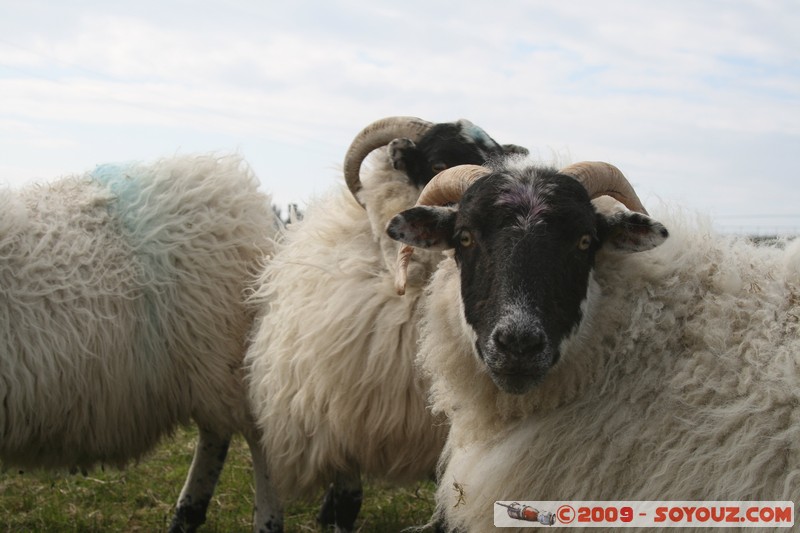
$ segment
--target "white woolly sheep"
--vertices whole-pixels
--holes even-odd
[[[437,508],[449,530],[482,532],[492,529],[497,500],[659,500],[800,501],[800,242],[782,248],[756,247],[745,239],[714,234],[707,223],[687,221],[686,214],[664,212],[670,232],[648,216],[620,208],[595,210],[589,196],[625,190],[625,185],[598,186],[584,178],[602,165],[571,166],[560,173],[524,164],[509,164],[492,169],[450,169],[467,172],[475,179],[454,207],[420,207],[400,214],[390,223],[388,233],[412,246],[452,248],[432,278],[426,293],[418,361],[430,381],[433,412],[449,417],[451,428],[441,461]],[[631,189],[618,194],[633,209],[644,211]],[[586,190],[570,177],[581,177]]]
[[[289,227],[259,281],[252,301],[264,310],[246,357],[250,382],[250,396],[275,484],[286,498],[312,497],[319,489],[333,483],[320,513],[319,522],[351,530],[361,504],[361,474],[401,484],[431,477],[447,431],[426,409],[426,386],[412,367],[417,342],[416,311],[421,288],[438,260],[438,254],[422,254],[411,266],[409,295],[400,299],[393,289],[394,261],[398,245],[384,235],[385,223],[396,213],[414,203],[422,187],[436,170],[470,160],[480,162],[508,151],[525,151],[512,145],[501,146],[469,121],[434,125],[417,119],[394,117],[370,124],[354,139],[344,163],[345,179],[353,195],[340,187],[309,205],[302,222]],[[375,149],[374,165],[360,183],[359,173],[362,161]]]
[[[75,467],[85,469],[99,463],[120,467],[143,456],[178,425],[196,421],[200,435],[192,467],[180,497],[171,530],[191,531],[202,523],[233,432],[243,432],[254,452],[260,448],[247,405],[241,365],[254,314],[244,306],[244,292],[270,249],[275,225],[268,197],[258,192],[256,178],[239,156],[180,156],[146,164],[104,165],[87,174],[61,178],[49,184],[4,191],[0,198],[0,458],[5,464],[33,468]],[[256,528],[281,529],[268,512],[279,505],[268,485],[264,456],[253,452],[256,483]]]

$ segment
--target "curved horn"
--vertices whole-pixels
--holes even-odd
[[[436,175],[425,187],[421,193],[416,205],[441,206],[457,202],[463,195],[467,188],[479,178],[489,174],[490,170],[484,167],[476,165],[459,165],[445,170]],[[409,245],[405,245],[399,250],[396,263],[396,270],[395,289],[398,295],[404,295],[407,281],[407,271],[414,248]]]
[[[418,199],[416,205],[441,206],[459,201],[465,192],[477,179],[491,173],[488,168],[478,165],[457,165],[439,173],[425,186]]]
[[[347,186],[358,203],[363,206],[357,195],[362,187],[360,180],[360,166],[369,153],[378,148],[387,144],[396,138],[403,137],[409,138],[416,143],[434,124],[415,117],[396,116],[384,118],[371,123],[358,133],[349,147],[344,160],[344,175]]]
[[[629,209],[646,215],[648,214],[630,183],[618,168],[610,164],[602,162],[580,162],[568,166],[561,170],[560,173],[573,177],[583,184],[592,199],[605,195],[610,196],[624,205]]]

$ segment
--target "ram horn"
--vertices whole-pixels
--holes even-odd
[[[609,196],[620,202],[631,210],[647,215],[647,212],[632,186],[621,171],[613,165],[603,162],[579,162],[563,168],[560,173],[575,178],[584,186],[592,199],[605,195]]]
[[[421,193],[416,206],[442,206],[460,201],[467,188],[478,179],[486,175],[490,172],[487,168],[476,165],[459,165],[445,170],[436,175],[425,187]],[[404,245],[397,254],[395,288],[398,295],[404,295],[407,282],[407,270],[414,250],[414,246]]]
[[[360,171],[361,165],[365,158],[375,149],[385,145],[397,138],[406,137],[417,143],[434,124],[415,117],[397,116],[383,118],[370,124],[358,133],[349,147],[344,160],[344,174],[346,183],[351,193],[358,203],[364,207],[357,194],[361,190]]]

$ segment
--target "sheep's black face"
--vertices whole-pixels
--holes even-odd
[[[581,320],[581,304],[586,297],[589,276],[599,244],[597,218],[585,189],[573,179],[548,171],[538,171],[516,178],[501,174],[493,174],[477,182],[462,199],[455,221],[455,256],[461,272],[461,289],[466,321],[477,334],[477,352],[486,365],[495,384],[508,393],[523,393],[541,381],[559,358],[559,346]]]
[[[406,171],[412,183],[419,187],[426,185],[435,174],[450,167],[463,164],[473,164],[480,165],[505,153],[527,153],[526,149],[513,145],[500,145],[482,129],[466,120],[460,120],[456,122],[435,124],[416,144],[407,138],[396,139],[389,144],[389,152],[394,168]]]
[[[576,180],[550,169],[528,167],[497,171],[477,180],[465,193],[457,207],[414,207],[395,216],[386,230],[390,237],[414,246],[428,248],[453,248],[460,271],[461,293],[465,320],[477,337],[476,350],[497,386],[508,393],[522,394],[542,381],[561,356],[560,346],[580,323],[596,253],[602,245],[625,253],[648,250],[662,243],[668,235],[663,225],[642,214],[622,210],[609,215],[597,213],[583,186]]]

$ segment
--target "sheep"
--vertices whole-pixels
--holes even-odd
[[[649,216],[615,166],[582,163],[559,171],[513,160],[490,168],[454,168],[436,177],[428,186],[438,190],[454,176],[466,179],[432,203],[456,202],[456,207],[418,206],[396,215],[387,226],[387,234],[415,248],[448,250],[425,291],[417,362],[430,383],[433,414],[449,418],[450,432],[438,467],[442,482],[436,492],[437,512],[450,531],[488,531],[493,525],[495,501],[642,500],[800,501],[800,240],[782,248],[754,246],[745,239],[714,234],[709,223],[665,208],[667,227]],[[584,178],[607,173],[619,181],[607,186]],[[589,199],[610,190],[633,212],[606,198]]]
[[[203,521],[232,433],[243,432],[254,453],[259,449],[258,436],[247,406],[241,365],[254,313],[245,307],[244,292],[270,249],[275,226],[268,196],[257,191],[258,181],[239,156],[200,155],[166,158],[151,164],[136,163],[100,165],[92,172],[60,178],[48,184],[4,191],[0,198],[0,461],[24,468],[89,468],[97,464],[121,467],[144,456],[164,436],[193,419],[199,427],[199,440],[189,475],[177,503],[171,531],[194,531]],[[279,504],[269,484],[262,454],[253,453],[256,487],[255,527],[280,531],[275,515]]]
[[[522,147],[498,144],[482,130],[467,120],[436,125],[411,117],[392,117],[371,123],[356,136],[344,160],[344,175],[349,191],[339,187],[307,207],[302,222],[289,227],[256,284],[250,301],[262,310],[246,358],[250,398],[274,480],[281,494],[292,499],[313,497],[320,487],[330,486],[318,518],[319,522],[346,530],[353,528],[362,500],[361,475],[379,477],[399,484],[430,477],[444,441],[445,429],[425,408],[426,385],[412,369],[418,334],[414,319],[422,286],[439,258],[421,255],[411,266],[408,297],[400,298],[393,292],[394,260],[398,246],[382,233],[389,217],[414,203],[421,188],[436,170],[466,161],[482,162],[507,152],[526,152]],[[375,150],[374,156],[361,184],[360,171],[364,159]]]

